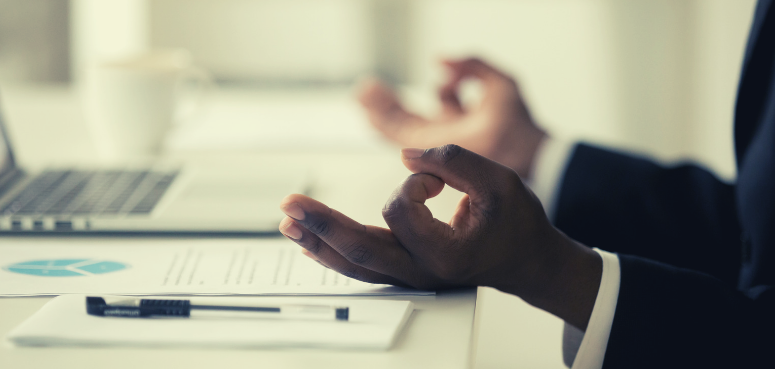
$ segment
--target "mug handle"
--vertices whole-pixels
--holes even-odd
[[[201,111],[205,97],[215,86],[214,78],[207,70],[195,66],[191,66],[182,71],[176,82],[175,93],[178,98],[177,105],[180,107],[176,109],[174,123],[178,125],[187,123],[197,113]],[[182,102],[184,95],[188,95],[188,93],[183,93],[184,87],[191,82],[195,86],[190,99],[188,103],[184,104]]]

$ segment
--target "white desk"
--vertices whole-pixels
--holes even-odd
[[[478,295],[474,290],[439,293],[435,298],[413,298],[417,308],[394,348],[386,352],[318,351],[306,350],[161,350],[61,348],[12,348],[6,343],[0,344],[0,368],[33,368],[46,367],[69,368],[102,367],[118,368],[165,367],[197,368],[244,365],[278,368],[336,367],[403,368],[464,368],[473,363],[477,367],[528,367],[562,368],[560,352],[561,321],[527,305],[517,298],[489,289],[479,289]],[[262,163],[281,161],[290,165],[312,168],[316,182],[314,197],[363,223],[384,225],[380,212],[385,200],[400,181],[409,174],[399,161],[397,151],[340,149],[324,151],[296,150],[290,147],[276,152],[228,154],[236,160],[244,160],[259,169]],[[67,90],[49,88],[12,91],[3,95],[3,106],[18,155],[22,162],[33,165],[41,162],[78,163],[98,161],[77,103]],[[4,335],[44,304],[48,298],[0,298],[0,337]],[[446,189],[439,197],[428,204],[439,219],[449,219],[460,195]],[[197,160],[222,160],[209,153],[188,153],[178,154]],[[14,238],[0,238],[0,243],[13,242]]]

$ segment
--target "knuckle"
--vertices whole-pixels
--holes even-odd
[[[316,238],[315,241],[307,245],[305,245],[305,248],[309,251],[314,254],[318,254],[322,249],[324,246],[328,246],[319,238]]]
[[[464,149],[458,145],[454,144],[447,144],[436,149],[438,159],[444,164],[446,164],[453,160],[457,157],[464,152]]]
[[[383,208],[382,211],[383,218],[386,220],[392,219],[401,216],[405,211],[406,206],[401,196],[395,193],[394,193],[387,202]]]
[[[373,258],[373,253],[364,244],[360,243],[354,243],[345,249],[344,257],[349,261],[355,264],[362,265],[368,264]]]
[[[325,237],[331,232],[332,228],[330,221],[323,217],[315,217],[306,222],[307,229],[318,236]]]
[[[384,219],[388,225],[388,227],[394,230],[399,229],[408,237],[415,240],[420,239],[425,236],[418,227],[411,227],[407,222],[407,214],[409,210],[408,200],[402,197],[399,197],[388,202],[383,209],[382,214]]]

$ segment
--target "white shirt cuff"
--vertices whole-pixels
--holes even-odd
[[[620,268],[618,255],[594,248],[601,256],[603,263],[603,270],[600,285],[593,310],[585,332],[571,369],[598,369],[602,368],[608,341],[615,313],[620,285]]]
[[[603,362],[617,303],[620,283],[620,268],[618,255],[594,248],[602,257],[603,267],[600,286],[586,332],[582,332],[570,326],[566,327],[566,331],[570,329],[571,333],[564,338],[580,342],[573,361],[572,369],[602,369]],[[575,145],[575,141],[550,136],[542,144],[536,153],[532,178],[528,184],[543,205],[548,218],[554,222],[556,205],[564,174]]]
[[[550,136],[540,145],[535,155],[532,178],[528,182],[528,184],[543,205],[548,218],[553,221],[554,217],[556,198],[559,194],[563,176],[574,146],[575,142],[567,139]]]

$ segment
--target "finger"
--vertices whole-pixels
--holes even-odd
[[[386,275],[377,272],[352,263],[340,254],[316,235],[305,228],[292,218],[286,216],[281,223],[280,228],[281,232],[287,237],[304,248],[303,253],[320,264],[350,278],[370,283],[383,284],[389,284],[403,286],[407,286],[407,284],[396,278]]]
[[[437,196],[442,190],[445,184],[439,178],[426,174],[412,174],[394,192],[383,209],[383,217],[391,230],[403,245],[410,245],[423,244],[451,238],[451,226],[434,218],[430,210],[425,204],[425,200]],[[412,254],[412,248],[408,247],[408,252]]]
[[[461,227],[465,222],[468,218],[470,213],[470,197],[466,194],[464,194],[457,206],[454,213],[452,218],[449,223],[453,230]]]
[[[401,132],[401,130],[407,126],[416,125],[421,125],[427,123],[424,119],[416,115],[406,111],[393,91],[375,79],[371,79],[364,82],[359,86],[358,98],[360,102],[365,109],[370,123],[376,128],[392,138]]]
[[[477,58],[469,58],[460,60],[447,60],[443,62],[450,72],[450,79],[444,87],[449,88],[458,89],[460,82],[465,79],[470,78],[475,78],[481,81],[484,94],[482,101],[483,106],[494,104],[498,105],[502,104],[503,100],[508,100],[519,94],[519,89],[514,79],[505,73],[485,62]]]
[[[440,87],[438,93],[441,104],[442,110],[442,114],[447,115],[457,116],[465,113],[465,110],[460,101],[457,89],[457,85],[453,86],[445,85]]]
[[[442,114],[459,115],[464,113],[464,108],[461,104],[458,92],[460,79],[459,73],[449,67],[447,79],[443,85],[439,88],[438,92],[442,107]],[[441,62],[446,65],[444,61]]]
[[[484,200],[498,201],[492,198],[498,194],[497,190],[505,184],[509,184],[519,178],[513,170],[498,163],[456,145],[446,145],[440,147],[428,149],[403,149],[401,152],[403,164],[414,173],[426,173],[437,177],[450,186],[469,195],[472,201],[479,202]]]
[[[477,78],[485,82],[498,80],[508,78],[507,75],[494,67],[478,58],[468,58],[456,60],[452,59],[441,61],[449,70],[451,74],[450,83],[455,84],[459,83],[463,79],[473,77]]]
[[[301,250],[302,254],[311,259],[320,265],[328,269],[330,269],[329,267],[324,264],[313,254],[309,251],[303,248]],[[291,238],[292,241],[295,241],[295,239]]]
[[[302,254],[319,263],[320,263],[316,256],[309,251],[309,250],[302,248],[302,251],[301,249]],[[293,238],[292,238],[286,235],[286,237],[290,238],[293,241],[297,239]]]
[[[303,235],[305,230],[314,235],[349,262],[356,265],[387,275],[398,276],[407,271],[410,259],[407,252],[390,231],[375,227],[367,227],[351,219],[321,203],[304,195],[295,194],[287,196],[281,203],[281,209],[301,227]],[[322,243],[311,243],[307,249],[318,255],[316,246],[322,246]]]

